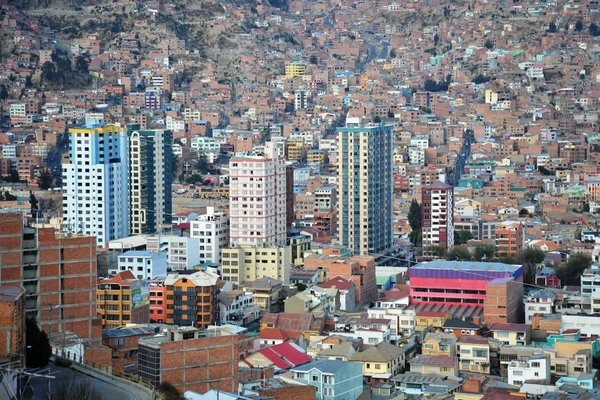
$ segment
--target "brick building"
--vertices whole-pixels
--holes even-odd
[[[337,248],[325,248],[320,255],[314,254],[305,257],[304,262],[304,268],[308,270],[315,270],[321,268],[326,271],[328,280],[336,277],[340,277],[353,282],[356,288],[355,295],[355,301],[357,305],[376,301],[378,296],[377,291],[377,283],[375,273],[375,259],[370,256],[358,256],[348,257],[343,255],[341,249]]]
[[[486,296],[484,302],[484,321],[486,324],[501,323],[517,323],[523,321],[522,309],[523,301],[523,287],[522,280],[516,280],[512,278],[503,278],[490,281],[486,286]]]
[[[138,375],[157,387],[162,382],[169,382],[181,392],[191,390],[201,393],[205,393],[214,388],[227,392],[237,393],[238,387],[238,369],[240,338],[236,335],[217,335],[217,331],[209,332],[190,327],[168,329],[164,334],[140,339],[138,350]]]
[[[145,337],[153,336],[158,333],[159,329],[158,325],[139,325],[106,330],[102,334],[102,344],[112,350],[112,365],[113,370],[123,370],[127,372],[137,369],[137,360],[139,340]]]
[[[21,287],[0,286],[0,362],[5,360],[12,361],[18,361],[20,366],[24,366],[25,360],[25,300],[24,291]]]
[[[42,330],[50,333],[50,318],[54,332],[70,331],[85,339],[101,337],[101,323],[96,314],[96,287],[97,281],[96,238],[90,236],[73,234],[56,234],[54,229],[35,229],[24,225],[22,214],[0,212],[0,272],[3,286],[23,287],[25,291],[25,307],[27,315],[36,317]]]

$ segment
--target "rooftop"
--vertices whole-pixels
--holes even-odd
[[[513,273],[523,267],[521,265],[517,265],[494,262],[483,262],[461,261],[453,261],[438,260],[434,261],[425,262],[412,266],[411,269],[439,269],[463,271],[490,271],[511,272]]]

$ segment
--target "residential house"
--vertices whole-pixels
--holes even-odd
[[[254,302],[256,304],[264,311],[270,312],[271,311],[278,311],[279,309],[280,294],[282,289],[283,282],[273,278],[264,277],[255,281],[244,283],[243,288],[244,292],[253,294]]]
[[[324,318],[308,313],[265,313],[260,322],[260,329],[262,330],[268,328],[277,328],[287,333],[290,337],[297,338],[302,335],[307,339],[313,335],[319,335],[323,329],[324,325]]]
[[[422,345],[422,354],[426,355],[447,356],[456,356],[456,347],[457,337],[453,334],[433,332],[434,333],[427,333]]]
[[[525,361],[512,361],[508,366],[508,384],[513,385],[520,386],[525,383],[541,383],[547,385],[549,385],[551,381],[550,358],[547,354],[537,354]]]
[[[454,318],[445,321],[442,329],[447,333],[453,333],[456,337],[471,336],[477,336],[481,334],[482,325],[476,324],[476,323],[460,319],[454,319]]]
[[[441,330],[446,320],[448,320],[452,317],[450,313],[441,311],[438,312],[434,311],[418,311],[416,314],[416,331],[422,331],[430,327],[436,328]]]
[[[496,359],[498,358],[499,341],[492,339],[476,336],[466,336],[460,338],[457,343],[457,355],[459,359],[459,368],[461,372],[469,372],[486,374],[490,374],[492,363],[492,357]]]
[[[290,369],[293,379],[299,383],[312,386],[316,388],[316,399],[325,400],[356,400],[363,392],[362,366],[360,364],[351,362],[334,360],[318,360]]]
[[[338,276],[319,285],[317,285],[321,288],[326,289],[337,289],[340,294],[340,310],[347,311],[354,311],[356,306],[355,303],[355,292],[356,288],[353,282],[343,278],[343,277]]]
[[[276,371],[281,370],[287,370],[309,362],[312,360],[301,347],[293,343],[286,342],[268,347],[262,348],[246,357],[238,363],[241,367],[262,368],[266,368],[273,367]]]
[[[377,345],[360,352],[354,353],[350,356],[350,360],[358,363],[362,363],[363,369],[363,375],[367,384],[389,384],[391,378],[403,372],[406,366],[405,356],[406,352],[404,349],[389,343],[382,342]]]
[[[519,345],[523,346],[529,344],[531,340],[531,326],[523,324],[495,323],[490,328],[493,338],[500,340],[503,345],[511,345],[515,346]]]
[[[430,374],[446,376],[458,376],[459,370],[457,357],[426,355],[419,355],[409,361],[410,367],[410,371],[420,373],[426,375]]]

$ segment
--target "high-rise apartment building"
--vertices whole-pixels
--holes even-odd
[[[128,157],[127,130],[121,127],[104,125],[103,120],[86,117],[86,126],[81,128],[73,128],[69,130],[70,140],[69,163],[63,163],[63,232],[80,233],[96,237],[98,247],[105,247],[110,240],[127,237],[129,228],[128,195]]]
[[[501,257],[511,255],[515,255],[523,251],[524,245],[524,238],[523,225],[519,222],[505,222],[496,228],[495,238],[497,249],[497,255]]]
[[[219,275],[210,272],[198,271],[191,274],[169,274],[165,280],[166,308],[167,316],[166,314],[165,323],[188,326],[195,326],[201,328],[206,328],[210,325],[218,324],[220,319],[219,287],[220,283]]]
[[[338,240],[341,245],[349,248],[358,254],[379,253],[391,247],[393,242],[392,211],[393,178],[392,169],[393,156],[392,141],[392,127],[381,125],[362,125],[360,118],[348,116],[345,127],[337,129],[338,145]]]
[[[97,291],[97,312],[101,316],[103,329],[111,329],[130,324],[147,324],[150,318],[149,297],[149,286],[147,280],[136,279],[132,271],[126,270],[111,278],[103,279],[98,280]]]
[[[285,159],[276,155],[273,146],[268,144],[265,150],[265,155],[239,155],[230,159],[230,244],[235,245],[256,245],[260,243],[277,246],[282,246],[286,244],[286,221],[287,217],[286,186],[286,166]]]
[[[199,239],[199,263],[220,263],[221,259],[221,249],[229,247],[229,217],[223,211],[219,211],[212,207],[207,207],[205,214],[200,215],[194,220],[190,221],[190,237]]]
[[[421,205],[422,213],[422,244],[424,249],[434,246],[439,246],[445,248],[451,248],[454,244],[454,227],[453,223],[454,207],[454,187],[439,181],[437,181],[430,185],[422,187],[422,201]]]
[[[161,228],[171,223],[172,205],[172,132],[168,130],[140,130],[140,125],[129,125],[128,129],[129,143],[129,229],[129,234],[147,234],[161,232]]]
[[[41,228],[35,229],[24,225],[21,213],[0,213],[0,280],[3,286],[23,287],[25,291],[25,307],[27,315],[35,317],[40,324],[40,328],[50,334],[67,330],[76,334],[81,338],[101,338],[101,326],[96,313],[96,288],[97,280],[96,237],[74,234],[56,234],[54,229]]]

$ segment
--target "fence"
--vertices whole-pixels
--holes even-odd
[[[138,389],[154,392],[154,386],[147,380],[140,377],[136,374],[126,373],[125,371],[112,367],[112,365],[106,365],[85,359],[81,353],[75,349],[66,351],[53,347],[54,362],[58,358],[66,360],[81,368],[90,370],[98,374],[105,376],[110,379],[117,379],[125,381],[123,383],[142,386]]]

